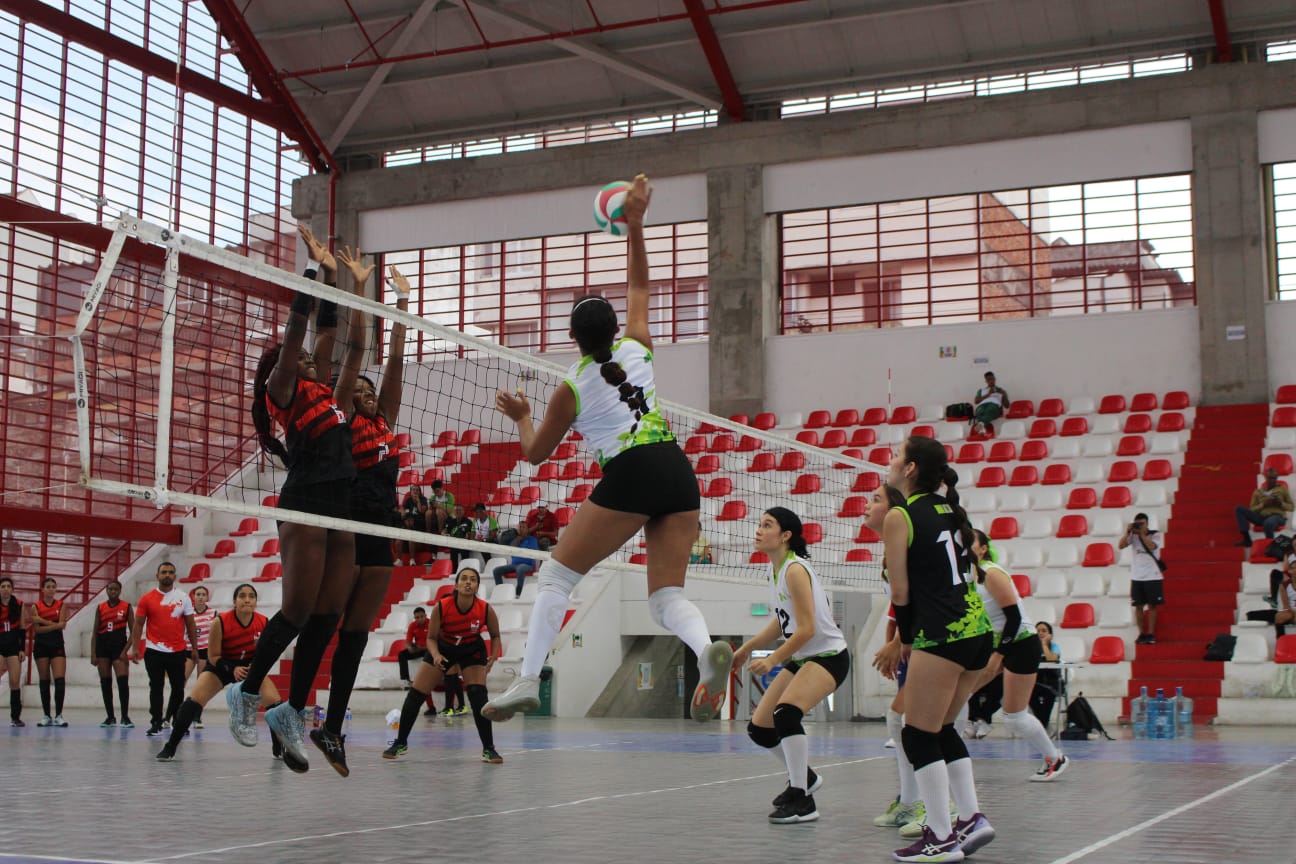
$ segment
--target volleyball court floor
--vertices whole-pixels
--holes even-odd
[[[391,733],[374,722],[354,728],[347,742],[352,775],[343,780],[311,748],[312,770],[297,776],[272,759],[264,724],[257,749],[241,748],[230,739],[223,713],[210,712],[208,727],[186,740],[175,763],[155,762],[162,741],[145,738],[143,725],[129,731],[97,729],[98,715],[72,711],[68,729],[12,728],[0,753],[0,862],[301,862],[305,864],[433,861],[606,862],[885,862],[901,844],[895,832],[870,824],[896,792],[896,766],[882,724],[810,724],[812,764],[826,780],[816,799],[821,819],[815,823],[775,827],[765,818],[787,778],[768,754],[756,751],[739,723],[693,724],[685,721],[522,719],[495,727],[504,765],[483,764],[472,718],[420,721],[407,756],[393,762],[379,756]],[[1039,763],[1022,742],[999,737],[970,742],[981,805],[999,836],[971,859],[988,864],[1123,864],[1127,862],[1296,862],[1296,796],[1292,786],[1296,741],[1291,729],[1226,728],[1200,731],[1194,740],[1134,742],[1123,729],[1116,741],[1066,742],[1073,766],[1053,784],[1027,782]]]

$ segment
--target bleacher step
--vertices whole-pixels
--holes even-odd
[[[1182,660],[1155,660],[1139,658],[1140,676],[1130,680],[1142,680],[1147,678],[1176,680],[1180,678],[1215,681],[1217,685],[1223,671],[1221,664],[1217,662],[1200,660],[1204,651],[1199,651],[1196,659]],[[1141,650],[1145,646],[1139,646]]]

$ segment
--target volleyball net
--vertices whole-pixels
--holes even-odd
[[[433,484],[438,480],[471,522],[476,504],[483,503],[500,533],[508,531],[544,504],[562,529],[602,476],[598,464],[576,434],[568,435],[549,459],[535,467],[522,458],[514,424],[493,407],[497,390],[525,392],[538,423],[567,366],[417,317],[352,292],[349,274],[342,268],[337,289],[131,217],[118,223],[70,334],[81,483],[91,489],[171,507],[358,531],[408,542],[421,560],[452,548],[479,558],[548,558],[547,553],[507,546],[461,524],[461,535],[434,533],[457,514],[437,512]],[[250,414],[254,370],[265,351],[279,342],[294,291],[339,304],[338,354],[347,340],[348,309],[366,312],[372,363],[364,372],[380,387],[391,325],[404,324],[406,345],[419,339],[425,360],[402,363],[402,403],[395,423],[401,469],[392,526],[380,526],[279,509],[273,496],[284,476],[282,467],[258,451]],[[688,577],[746,584],[765,582],[768,567],[753,550],[755,527],[763,510],[776,505],[794,510],[803,521],[813,563],[826,586],[837,590],[880,591],[880,542],[864,524],[864,506],[885,470],[856,454],[795,441],[792,430],[760,429],[661,399],[662,412],[695,468],[702,496],[699,561],[690,565]],[[639,570],[647,558],[641,533],[610,558],[606,568]],[[151,254],[121,256],[125,243],[143,244]],[[433,520],[419,513],[417,498],[428,498]],[[669,395],[671,381],[658,381],[658,390]],[[338,401],[350,413],[349,398]]]

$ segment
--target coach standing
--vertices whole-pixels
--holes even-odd
[[[170,562],[164,562],[156,569],[157,587],[141,597],[137,606],[131,642],[137,646],[133,662],[139,662],[141,655],[139,646],[144,646],[143,657],[149,680],[151,725],[146,734],[153,737],[161,733],[164,719],[173,718],[183,699],[186,655],[191,654],[196,665],[199,652],[186,646],[197,644],[194,609],[188,595],[175,587],[176,567]],[[162,714],[164,679],[170,679],[171,689],[166,714]],[[141,633],[147,631],[146,641],[141,642]]]

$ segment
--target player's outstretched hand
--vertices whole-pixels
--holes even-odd
[[[645,213],[651,200],[652,190],[645,175],[640,174],[635,177],[623,203],[623,213],[628,223],[642,226]]]
[[[528,400],[521,392],[511,393],[500,389],[496,396],[496,406],[499,411],[515,422],[519,422],[531,414],[531,408]]]
[[[297,228],[300,236],[307,246],[312,259],[331,272],[335,272],[337,264],[333,255],[324,244],[319,241],[307,227],[299,224]]]
[[[375,268],[373,262],[364,267],[362,260],[363,256],[358,247],[353,254],[349,246],[344,246],[339,252],[337,257],[338,261],[348,268],[352,275],[358,289],[365,284]]]

